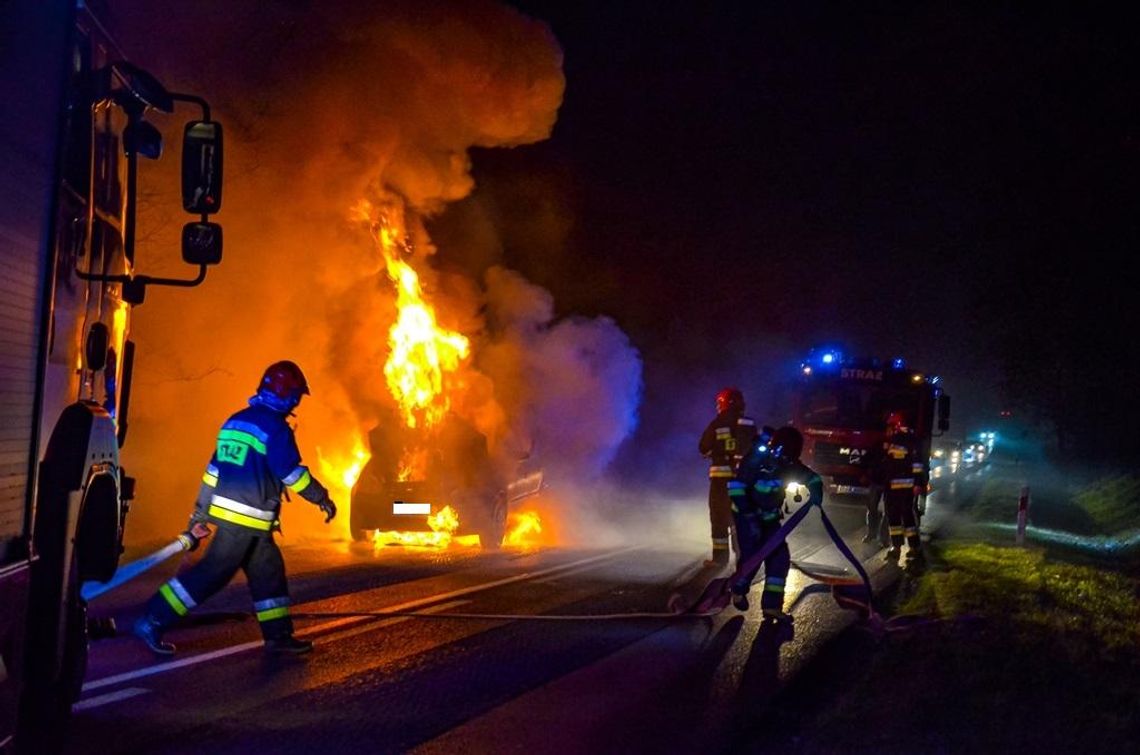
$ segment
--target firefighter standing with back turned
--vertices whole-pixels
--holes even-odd
[[[736,466],[758,437],[754,419],[744,416],[745,403],[743,393],[733,386],[720,391],[716,397],[716,416],[708,425],[700,437],[699,452],[710,460],[708,505],[711,529],[712,558],[705,562],[707,566],[728,564],[730,559],[730,531],[733,526],[731,504],[728,494],[728,482],[733,478]]]
[[[870,467],[875,481],[883,488],[883,505],[888,524],[890,544],[886,554],[888,559],[895,560],[899,558],[904,540],[908,546],[907,561],[921,561],[923,557],[916,513],[916,499],[926,484],[924,466],[919,458],[914,434],[906,426],[901,412],[891,412],[887,417],[885,438],[882,446],[873,453],[870,460]]]
[[[171,655],[176,648],[160,638],[165,628],[226,586],[239,568],[245,572],[267,652],[300,654],[311,650],[312,642],[295,638],[289,611],[290,600],[282,555],[272,536],[279,527],[281,496],[287,489],[319,507],[326,515],[326,524],[336,515],[336,507],[325,488],[303,467],[292,428],[286,421],[310,387],[297,364],[283,360],[268,366],[248,407],[232,415],[220,428],[214,453],[206,469],[188,534],[197,539],[208,533],[205,523],[217,525],[217,534],[200,562],[164,584],[146,605],[146,613],[134,624],[134,632],[156,654]]]

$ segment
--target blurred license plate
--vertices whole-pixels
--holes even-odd
[[[430,503],[413,503],[397,501],[393,503],[393,515],[431,515],[431,507]]]

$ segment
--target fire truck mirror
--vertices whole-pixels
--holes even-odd
[[[182,257],[185,262],[194,265],[214,265],[220,263],[222,256],[222,244],[223,238],[221,225],[210,222],[192,222],[184,225],[182,233]]]
[[[185,126],[182,157],[182,197],[184,209],[189,213],[206,215],[218,212],[221,208],[222,195],[223,151],[222,125],[214,121],[191,121]]]
[[[938,429],[943,432],[949,430],[950,425],[949,421],[950,413],[950,396],[943,394],[939,397],[938,406]]]
[[[87,335],[85,346],[85,365],[87,369],[94,371],[102,370],[106,365],[106,361],[109,343],[109,330],[103,322],[96,322],[91,327]]]

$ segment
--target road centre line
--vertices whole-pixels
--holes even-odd
[[[364,626],[353,626],[348,628],[337,630],[323,636],[323,641],[340,641],[357,635],[398,624],[416,618],[411,616],[401,616],[384,619],[380,621],[367,620]],[[438,604],[422,609],[421,613],[428,614],[438,613],[465,605],[473,602],[468,600],[457,600]],[[326,627],[330,624],[349,623],[360,623],[355,617],[321,625]]]
[[[405,611],[505,585],[534,579],[600,561],[613,559],[630,552],[642,549],[647,546],[635,546],[534,572],[525,573],[444,593],[417,599],[377,610],[381,612],[396,612]],[[85,692],[209,661],[262,647],[264,643],[259,640],[244,643],[181,659],[157,664],[85,683],[81,689]],[[309,635],[323,633],[349,624],[375,622],[371,617],[351,618],[338,619],[307,628],[302,634]]]
[[[138,687],[129,687],[112,692],[84,699],[77,702],[72,705],[72,711],[77,712],[94,708],[104,705],[135,697],[149,692],[150,690]]]

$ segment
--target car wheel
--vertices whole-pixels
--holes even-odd
[[[371,539],[371,530],[365,525],[363,507],[355,502],[350,502],[350,534],[354,542],[362,542]]]
[[[494,499],[482,525],[479,529],[478,533],[482,547],[488,549],[497,549],[501,547],[506,531],[508,509],[506,496],[505,492],[500,492]]]

